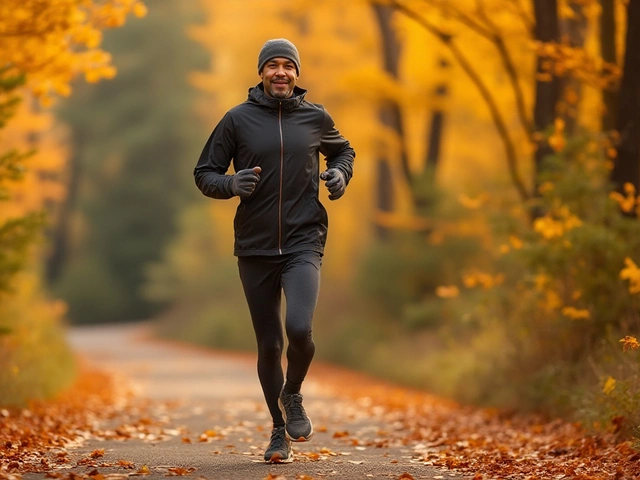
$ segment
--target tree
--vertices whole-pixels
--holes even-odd
[[[33,94],[43,105],[50,105],[55,95],[70,95],[70,82],[77,75],[84,74],[86,81],[95,82],[103,78],[111,78],[115,73],[109,55],[100,49],[102,29],[122,25],[131,11],[140,16],[145,15],[145,6],[136,0],[115,0],[97,3],[89,1],[50,2],[7,0],[0,5],[0,103],[0,131],[8,124],[24,96]],[[39,212],[26,211],[12,218],[0,217],[0,243],[3,247],[0,259],[0,290],[8,290],[12,275],[19,271],[27,260],[28,246],[43,220]],[[25,169],[24,163],[29,156],[28,150],[14,150],[0,153],[0,201],[12,201],[10,185],[21,180]]]
[[[424,208],[430,206],[429,193],[434,187],[434,180],[440,155],[445,114],[442,108],[442,99],[447,93],[447,86],[444,80],[434,90],[435,96],[440,98],[439,106],[430,112],[430,119],[424,140],[426,144],[425,155],[417,173],[412,171],[407,150],[410,140],[405,133],[402,104],[394,97],[382,98],[380,108],[380,120],[383,127],[393,133],[399,145],[399,162],[403,176],[402,180],[409,188],[413,207]],[[393,25],[394,8],[390,5],[375,2],[371,4],[374,12],[380,34],[382,61],[382,70],[399,87],[403,84],[399,66],[402,48],[401,42]],[[377,163],[377,207],[379,211],[378,217],[394,213],[394,185],[392,171],[389,165],[391,161],[388,151],[381,151]],[[379,237],[386,238],[388,226],[379,223],[375,226]],[[447,69],[448,61],[442,57],[438,63],[438,68]]]
[[[41,235],[46,211],[62,197],[64,190],[57,181],[62,168],[64,156],[47,135],[41,134],[52,121],[51,113],[43,110],[58,96],[70,96],[72,79],[81,76],[91,83],[116,75],[109,54],[101,48],[102,30],[123,25],[130,12],[142,17],[147,10],[138,0],[51,0],[3,0],[0,5],[0,132],[2,143],[0,154],[0,308],[0,405],[23,404],[30,400],[50,395],[64,388],[73,377],[73,357],[66,343],[62,323],[65,308],[62,302],[52,300],[45,294],[38,275],[42,249],[36,241]]]
[[[49,278],[56,291],[69,303],[71,320],[75,322],[93,322],[145,318],[155,311],[156,306],[144,298],[141,291],[149,264],[159,259],[169,239],[175,234],[177,212],[198,193],[192,184],[191,171],[206,132],[198,127],[195,92],[188,82],[188,75],[206,62],[202,52],[187,36],[187,26],[199,16],[196,6],[174,0],[157,1],[144,20],[105,37],[105,44],[113,54],[120,74],[115,79],[94,88],[78,87],[78,94],[60,106],[60,117],[71,126],[73,153],[69,168],[70,192],[53,236],[55,248],[49,260]],[[86,236],[75,235],[72,220],[82,218],[87,226]]]
[[[549,68],[544,65],[549,62],[544,52],[544,44],[557,44],[559,40],[559,33],[557,0],[534,0],[535,34],[535,39],[541,43],[537,57],[534,112],[534,126],[536,131],[540,133],[553,124],[557,113],[557,106],[560,96],[560,82],[557,76],[549,72]],[[554,152],[544,135],[539,135],[534,158],[533,191],[535,196],[539,194],[540,174],[544,167],[544,158]],[[534,217],[540,213],[537,209],[534,209]]]
[[[617,146],[617,157],[614,162],[611,178],[619,191],[623,192],[625,183],[631,183],[635,188],[636,193],[640,191],[640,50],[638,46],[640,42],[640,0],[629,0],[627,7],[627,26],[623,72],[618,98],[618,106],[616,122],[616,129],[619,134],[619,140]]]
[[[616,65],[616,30],[614,6],[614,0],[601,0],[602,10],[600,18],[600,46],[602,59],[610,65]],[[604,131],[610,131],[615,128],[616,98],[616,90],[611,86],[604,88],[602,94],[603,100],[602,127]]]

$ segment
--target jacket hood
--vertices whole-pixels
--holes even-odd
[[[248,101],[268,108],[277,109],[281,104],[284,111],[290,111],[298,107],[304,99],[307,92],[308,91],[297,86],[294,87],[293,95],[289,98],[281,100],[268,96],[264,91],[264,87],[262,83],[260,83],[249,89],[248,97]]]

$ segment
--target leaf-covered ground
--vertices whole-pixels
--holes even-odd
[[[254,478],[277,480],[336,478],[469,478],[474,480],[497,478],[532,479],[640,479],[640,455],[629,442],[618,442],[609,434],[588,434],[576,425],[461,406],[436,397],[386,384],[359,374],[328,366],[314,365],[313,380],[322,384],[323,399],[310,400],[307,410],[314,413],[316,436],[310,444],[294,444],[295,462],[289,466],[264,466],[261,457],[269,432],[266,412],[259,402],[219,402],[213,412],[205,415],[195,400],[164,401],[133,394],[127,379],[91,369],[85,370],[74,388],[54,401],[35,403],[26,409],[0,409],[0,479],[31,478],[91,479],[180,476],[217,479],[196,466],[195,458],[203,458],[233,465],[242,455]],[[175,456],[152,460],[161,454],[149,446],[171,445]],[[143,445],[149,460],[145,462],[130,460],[137,445]],[[180,458],[185,461],[171,463],[167,458]]]

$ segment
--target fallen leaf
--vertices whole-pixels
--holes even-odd
[[[262,480],[287,480],[286,477],[285,477],[281,475],[274,476],[274,475],[270,473]]]
[[[193,467],[187,467],[189,468],[181,467],[173,467],[168,469],[169,474],[168,472],[167,476],[183,476],[188,475],[197,470]]]

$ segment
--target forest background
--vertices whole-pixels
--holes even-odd
[[[506,0],[265,1],[83,0],[46,2],[11,0],[0,5],[0,404],[16,404],[55,393],[72,381],[76,366],[63,337],[66,325],[154,320],[159,334],[221,348],[254,350],[254,340],[232,252],[232,220],[238,200],[212,201],[201,196],[193,183],[192,170],[211,129],[228,109],[245,100],[248,88],[258,83],[257,54],[266,39],[285,36],[297,45],[302,62],[299,85],[309,90],[307,99],[324,105],[357,152],[354,178],[341,201],[331,202],[320,192],[331,219],[320,298],[314,326],[318,357],[468,403],[561,416],[629,436],[640,426],[639,328],[640,272],[640,0]]]

